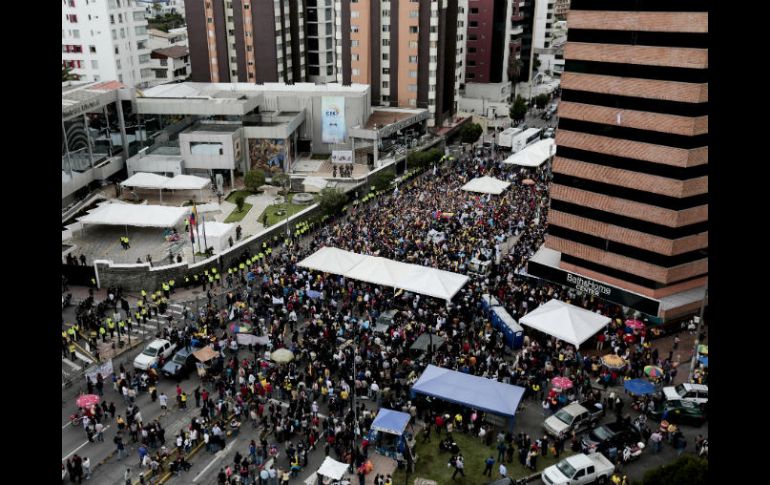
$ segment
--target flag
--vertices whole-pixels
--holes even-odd
[[[193,204],[193,208],[191,212],[190,219],[190,224],[196,226],[197,226],[197,221],[198,217],[197,208],[194,202]]]
[[[195,244],[195,240],[193,227],[194,227],[193,225],[189,225],[189,229],[190,233],[191,243]]]

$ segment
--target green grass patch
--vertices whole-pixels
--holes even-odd
[[[289,217],[311,206],[313,204],[302,205],[290,203],[293,197],[293,194],[289,194],[289,203],[277,204],[268,206],[259,217],[258,221],[264,224],[268,227],[281,222],[286,222],[287,214],[285,213],[278,215],[279,211],[284,210],[288,212],[288,218]],[[314,203],[318,201],[318,197],[317,194],[314,198]],[[267,215],[267,222],[265,223],[264,215]]]
[[[243,212],[238,212],[237,206],[224,221],[226,223],[230,223],[239,222],[243,220],[252,207],[252,204],[244,203]]]
[[[234,204],[236,203],[236,199],[238,195],[242,195],[245,199],[250,196],[255,195],[255,194],[248,190],[237,190],[232,193],[225,199],[226,201]]]
[[[446,465],[451,457],[450,452],[440,451],[438,445],[441,440],[447,435],[444,431],[440,437],[432,430],[430,443],[422,443],[422,436],[418,433],[415,449],[418,459],[415,465],[415,472],[410,474],[410,482],[419,477],[434,480],[440,484],[476,485],[492,482],[499,477],[497,458],[498,454],[496,441],[489,447],[485,446],[478,437],[460,433],[453,433],[453,437],[457,443],[464,458],[464,468],[465,478],[458,474],[454,482],[451,477],[456,468]],[[521,465],[518,460],[518,448],[516,448],[514,454],[512,463],[505,463],[509,477],[516,479],[531,475],[535,472]],[[557,459],[549,452],[547,457],[538,456],[536,463],[537,473],[556,463]],[[496,460],[493,466],[491,479],[482,474],[485,468],[485,461],[490,455]],[[393,476],[394,483],[406,483],[405,470],[397,469]],[[560,456],[559,460],[573,454],[568,448]]]

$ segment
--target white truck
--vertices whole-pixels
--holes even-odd
[[[603,414],[603,410],[601,406],[592,401],[585,401],[580,403],[574,402],[565,406],[544,421],[544,427],[546,432],[552,436],[567,435],[573,431],[577,432],[585,429],[592,428]]]
[[[529,128],[517,134],[512,137],[511,146],[511,152],[515,153],[540,140],[542,131],[540,128]]]
[[[523,128],[518,128],[510,127],[499,133],[498,140],[498,146],[506,148],[511,149],[513,140],[514,137],[520,133],[523,132]]]
[[[571,456],[562,460],[558,463],[547,468],[542,472],[541,477],[544,484],[549,485],[582,485],[592,483],[604,484],[609,483],[610,476],[614,473],[615,467],[606,457],[600,453],[596,453],[591,455],[579,454]]]

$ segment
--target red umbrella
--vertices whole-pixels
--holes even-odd
[[[573,387],[573,382],[568,378],[559,376],[553,378],[551,382],[555,388],[564,389],[569,389]]]
[[[643,329],[645,326],[643,322],[635,319],[630,319],[625,322],[625,326],[634,329]]]
[[[77,398],[76,403],[78,407],[83,408],[87,408],[100,402],[100,396],[93,394],[85,394],[87,395],[82,395]]]

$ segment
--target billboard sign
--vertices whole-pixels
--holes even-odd
[[[341,96],[326,96],[322,98],[322,142],[331,144],[344,143],[346,136],[345,113],[345,98]]]
[[[353,164],[353,154],[352,150],[333,150],[331,158],[332,163],[339,164]]]

